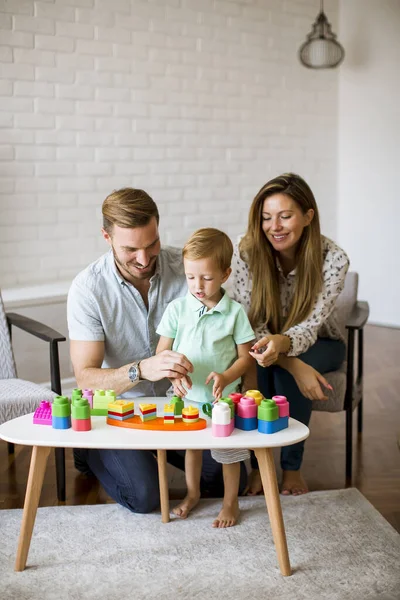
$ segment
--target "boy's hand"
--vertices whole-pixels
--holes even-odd
[[[208,376],[205,382],[206,386],[211,380],[214,380],[213,391],[213,395],[217,401],[222,397],[223,391],[227,384],[226,377],[225,379],[224,375],[216,372],[211,372]]]
[[[184,376],[186,377],[172,379],[172,377],[170,380],[173,385],[174,390],[174,394],[182,398],[186,396],[188,388],[190,390],[192,386],[192,382],[189,376]]]

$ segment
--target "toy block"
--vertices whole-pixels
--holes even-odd
[[[90,389],[85,389],[83,392],[82,397],[88,398],[87,399],[91,408],[93,408],[93,391]]]
[[[212,414],[212,423],[219,425],[226,425],[230,424],[231,418],[231,408],[228,403],[223,402],[219,401],[213,405]]]
[[[71,416],[73,420],[78,420],[80,419],[85,420],[90,419],[90,408],[87,398],[76,398],[74,402],[71,407]]]
[[[147,404],[143,403],[139,404],[139,415],[143,423],[157,418],[157,411],[156,404],[151,404],[147,403]]]
[[[72,429],[75,431],[90,431],[91,429],[91,421],[90,417],[86,419],[75,419],[73,418],[71,419],[72,423]]]
[[[259,390],[250,390],[245,393],[246,398],[247,397],[253,397],[257,406],[259,406],[261,402],[264,397],[263,396]]]
[[[233,419],[235,415],[235,406],[232,399],[229,397],[223,397],[218,401],[221,402],[226,403],[230,407],[231,413],[231,419]]]
[[[78,388],[74,388],[76,389],[73,389],[71,397],[71,404],[73,404],[75,400],[81,398],[82,396],[82,390]]]
[[[71,428],[71,420],[70,416],[66,417],[52,416],[52,427],[56,429],[67,429]]]
[[[273,421],[259,420],[258,423],[258,430],[260,433],[269,434],[275,433],[284,429],[288,427],[288,417],[282,417]]]
[[[240,400],[237,406],[236,414],[240,417],[245,419],[246,418],[251,418],[253,419],[257,417],[257,405],[255,399],[252,397],[243,396]]]
[[[91,408],[90,411],[91,416],[107,416],[108,412],[108,409],[106,408]]]
[[[165,404],[164,407],[164,423],[167,424],[174,424],[175,420],[174,409],[174,405],[170,404]]]
[[[230,393],[228,397],[231,398],[232,401],[234,405],[235,413],[236,413],[238,403],[243,396],[244,395],[238,392]]]
[[[271,397],[273,401],[274,400],[278,407],[279,411],[279,417],[289,417],[289,402],[288,402],[286,397],[284,396],[277,396],[279,395]]]
[[[182,417],[183,423],[193,423],[198,421],[199,419],[199,409],[194,407],[195,406],[189,406],[182,409]]]
[[[134,414],[134,402],[127,400],[116,400],[108,404],[108,411],[113,413],[123,415],[127,413]]]
[[[53,401],[52,406],[52,416],[57,417],[71,417],[71,406],[67,397],[63,396],[56,396]]]
[[[182,417],[182,411],[184,407],[184,401],[178,396],[173,396],[170,401],[170,402],[174,407],[174,411],[175,419],[181,419]]]
[[[110,419],[118,421],[125,421],[134,417],[134,412],[126,413],[122,415],[117,413],[113,413],[109,411],[107,414],[107,418]]]
[[[263,399],[259,407],[258,406],[258,411],[257,415],[259,420],[268,421],[276,421],[279,417],[279,410],[274,400],[270,399]]]
[[[236,414],[235,417],[235,427],[238,429],[245,431],[251,431],[257,429],[257,417],[251,418],[243,418]]]
[[[51,404],[49,401],[43,400],[35,411],[33,417],[33,423],[36,424],[48,425],[52,426],[52,413]]]
[[[95,392],[93,396],[93,409],[98,409],[107,408],[109,400],[105,397],[105,392],[104,390],[98,389],[99,390],[95,390]]]

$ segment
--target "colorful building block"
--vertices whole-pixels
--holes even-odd
[[[174,424],[175,420],[174,409],[174,405],[170,404],[165,404],[164,407],[164,423],[167,424]]]
[[[50,401],[43,400],[35,411],[33,417],[33,423],[36,424],[48,425],[52,426],[52,410]]]
[[[261,402],[264,397],[263,396],[259,390],[248,390],[245,394],[246,397],[250,397],[254,398],[256,405],[259,406]]]
[[[217,402],[222,402],[226,403],[230,407],[231,413],[231,419],[234,419],[235,413],[235,406],[232,399],[229,397],[223,397]]]
[[[133,417],[134,415],[134,402],[127,400],[116,400],[108,404],[108,412],[107,417],[113,419],[123,421]]]
[[[87,399],[91,408],[93,408],[93,391],[90,389],[85,389],[83,392],[82,397],[88,398]]]
[[[52,406],[52,427],[56,429],[67,429],[71,427],[71,406],[67,397],[63,396],[56,396],[53,401]]]
[[[289,417],[289,403],[286,397],[284,396],[277,396],[279,395],[271,397],[273,401],[274,400],[278,407],[279,411],[279,417]]]
[[[258,431],[261,433],[270,434],[275,433],[284,429],[288,427],[288,417],[282,417],[273,421],[269,421],[259,420],[258,423]]]
[[[238,403],[243,396],[244,395],[238,392],[234,392],[234,393],[229,394],[229,399],[230,397],[234,405],[235,410],[235,414],[236,412]]]
[[[93,406],[91,410],[91,414],[94,415],[107,416],[108,412],[108,403],[116,401],[116,394],[114,390],[102,390],[100,389],[95,391],[93,398]]]
[[[276,421],[279,417],[279,410],[274,400],[270,399],[263,399],[258,409],[257,415],[259,420],[270,421]]]
[[[78,431],[87,431],[91,430],[90,406],[86,398],[78,397],[76,396],[74,401],[71,406],[71,418],[72,426],[73,430]]]
[[[191,405],[182,409],[182,419],[183,423],[193,423],[198,421],[199,419],[199,409]]]
[[[157,409],[156,404],[151,404],[147,403],[147,404],[142,403],[140,404],[139,405],[139,415],[142,422],[146,422],[157,418]]]
[[[74,388],[71,395],[71,404],[73,404],[76,399],[82,398],[82,390],[78,388]]]
[[[254,398],[252,397],[243,396],[240,400],[236,407],[235,424],[236,428],[246,431],[257,429],[257,406]]]
[[[182,411],[184,407],[184,401],[178,396],[173,396],[170,401],[170,402],[174,407],[174,411],[175,419],[182,419]]]
[[[283,429],[288,427],[288,416],[279,417],[279,407],[273,399],[263,399],[258,409],[258,431],[261,433],[270,434],[275,433]],[[286,406],[283,401],[282,405],[286,412]]]
[[[213,406],[212,413],[212,435],[215,437],[226,437],[230,436],[234,428],[234,420],[231,415],[231,407],[228,403],[219,401]],[[233,408],[233,402],[232,405]]]

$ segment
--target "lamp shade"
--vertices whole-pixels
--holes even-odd
[[[345,52],[340,43],[336,40],[336,36],[332,31],[331,26],[322,8],[313,25],[311,33],[307,37],[307,41],[299,48],[299,57],[302,64],[307,67],[316,69],[333,68],[337,66],[343,61]]]

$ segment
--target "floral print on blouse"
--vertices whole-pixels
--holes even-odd
[[[349,267],[349,260],[345,252],[327,237],[321,235],[323,254],[323,287],[316,299],[311,313],[305,320],[282,333],[290,337],[291,346],[287,355],[295,357],[307,351],[316,341],[318,337],[327,337],[333,339],[344,339],[336,318],[335,302],[344,287],[345,277]],[[235,247],[232,261],[232,298],[242,304],[248,313],[250,306],[252,283],[247,263],[241,259],[238,247],[241,237]],[[278,261],[279,283],[281,303],[283,308],[283,316],[286,317],[294,293],[295,269],[285,276]],[[271,334],[265,323],[255,328],[257,339]]]

